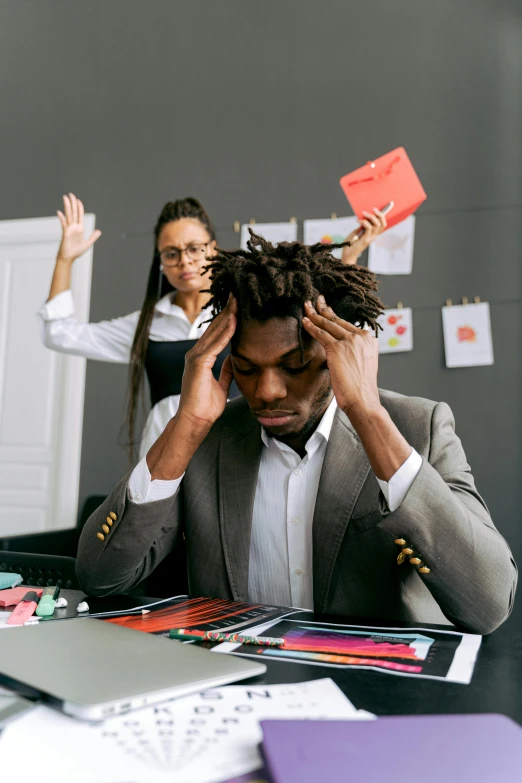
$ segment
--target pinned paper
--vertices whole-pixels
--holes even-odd
[[[413,349],[413,335],[412,312],[411,308],[399,308],[397,309],[386,309],[379,319],[379,324],[384,328],[379,333],[378,337],[379,343],[379,353],[388,353],[410,351]]]
[[[494,363],[489,303],[479,303],[442,307],[442,313],[446,361],[447,368],[474,366],[492,365]]]
[[[336,244],[344,242],[349,234],[361,226],[358,220],[354,215],[349,217],[330,219],[313,219],[305,220],[303,225],[304,233],[303,237],[305,245],[312,245],[317,243],[330,244]],[[342,255],[342,249],[337,249],[331,252],[334,257],[340,259]]]
[[[415,216],[409,216],[402,222],[389,229],[377,237],[369,247],[368,268],[378,274],[412,274],[415,225]]]
[[[248,249],[246,244],[250,237],[249,228],[265,239],[275,244],[282,242],[291,242],[297,240],[297,222],[282,222],[280,223],[275,223],[243,224],[241,227],[241,249]]]

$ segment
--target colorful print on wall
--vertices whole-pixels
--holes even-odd
[[[387,309],[379,319],[379,323],[382,327],[382,331],[379,331],[379,353],[389,353],[409,351],[413,350],[413,335],[412,312],[411,308],[399,308],[395,309]]]
[[[282,242],[289,242],[297,240],[297,222],[282,222],[280,223],[275,223],[243,224],[241,227],[241,249],[247,249],[246,243],[250,238],[249,228],[262,237],[275,244]]]
[[[313,219],[305,220],[303,224],[303,240],[305,244],[310,245],[320,242],[326,244],[336,244],[344,242],[349,234],[360,226],[359,221],[354,215],[349,217],[330,219]],[[335,249],[332,254],[336,257],[340,259],[342,254],[342,249]]]
[[[489,303],[478,303],[453,306],[445,306],[442,310],[446,363],[447,368],[492,365],[494,362]]]

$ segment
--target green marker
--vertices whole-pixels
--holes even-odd
[[[46,617],[51,616],[54,612],[56,601],[60,592],[60,586],[51,586],[44,589],[37,607],[35,614],[41,617]]]

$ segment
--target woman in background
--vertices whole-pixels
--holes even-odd
[[[207,327],[206,321],[211,318],[208,302],[209,275],[204,269],[216,246],[215,231],[208,215],[199,201],[191,197],[167,203],[161,211],[154,230],[154,253],[145,296],[141,310],[111,320],[94,323],[81,323],[76,318],[70,284],[72,263],[97,241],[102,232],[96,229],[87,240],[84,236],[84,208],[81,200],[71,193],[63,197],[64,211],[57,211],[63,233],[57,257],[48,300],[38,313],[42,319],[44,344],[54,350],[95,360],[130,364],[127,410],[127,427],[132,458],[134,454],[136,418],[143,395],[144,377],[146,372],[150,388],[151,407],[140,443],[140,458],[144,456],[178,409],[185,354],[194,344]],[[220,355],[213,371],[218,375],[228,350]],[[230,391],[232,396],[238,393],[236,388]]]

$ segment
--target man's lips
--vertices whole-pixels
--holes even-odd
[[[295,414],[296,413],[281,411],[276,411],[274,412],[256,412],[255,415],[262,426],[267,427],[271,427],[282,426],[288,423]]]

